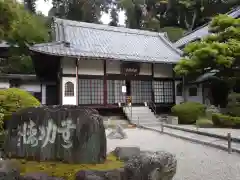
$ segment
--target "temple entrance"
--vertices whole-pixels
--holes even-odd
[[[126,96],[131,96],[131,81],[130,80],[126,80]]]

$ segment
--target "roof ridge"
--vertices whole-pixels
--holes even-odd
[[[114,27],[116,26],[111,26],[103,24],[89,23],[88,22],[76,21],[64,19],[58,18],[54,18],[56,19],[56,23],[59,24],[63,23],[64,25],[65,26],[80,27],[84,28],[108,31],[123,33],[132,34],[142,35],[149,36],[158,36],[158,32],[151,31],[138,29],[134,29],[123,27],[118,27],[120,26]],[[61,21],[62,22],[57,22],[57,21]],[[162,32],[161,34],[163,34]]]
[[[159,36],[162,41],[169,47],[173,50],[180,55],[182,55],[182,51],[181,51],[177,48],[175,47],[173,43],[166,39],[164,35],[168,33],[165,32],[164,33],[159,33]],[[163,34],[163,37],[162,35]]]

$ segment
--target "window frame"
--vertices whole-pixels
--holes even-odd
[[[174,102],[174,87],[173,89],[174,81],[172,80],[154,80],[153,83],[154,99],[155,103],[158,104],[173,104]]]
[[[74,97],[75,93],[74,92],[74,83],[70,81],[68,81],[64,83],[64,97]]]

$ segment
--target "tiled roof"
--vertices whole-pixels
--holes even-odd
[[[207,23],[206,25],[203,26],[189,33],[188,33],[183,37],[174,43],[174,46],[178,48],[179,48],[185,45],[186,44],[187,44],[198,39],[204,38],[203,37],[208,35],[209,31],[209,27]],[[232,11],[228,13],[228,15],[234,18],[238,18],[240,15],[240,6],[239,6],[233,10]]]
[[[155,62],[158,63],[176,63],[180,58],[180,51],[172,45],[168,39],[166,38],[164,33],[160,33],[119,27],[89,23],[79,22],[55,18],[54,17],[55,25],[56,42],[47,43],[34,45],[35,46],[30,47],[31,50],[52,55],[76,57],[79,58],[83,57],[98,58],[128,61]]]

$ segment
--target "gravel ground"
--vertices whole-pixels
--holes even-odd
[[[234,153],[229,155],[227,152],[213,148],[171,137],[167,135],[162,135],[159,133],[151,131],[139,129],[125,129],[126,134],[127,133],[128,137],[127,139],[119,140],[108,139],[107,142],[108,152],[114,150],[116,146],[137,146],[141,148],[141,150],[148,150],[155,151],[162,150],[167,151],[176,155],[178,163],[177,172],[173,180],[240,180],[240,156]],[[107,129],[106,131],[107,135],[109,132]]]

